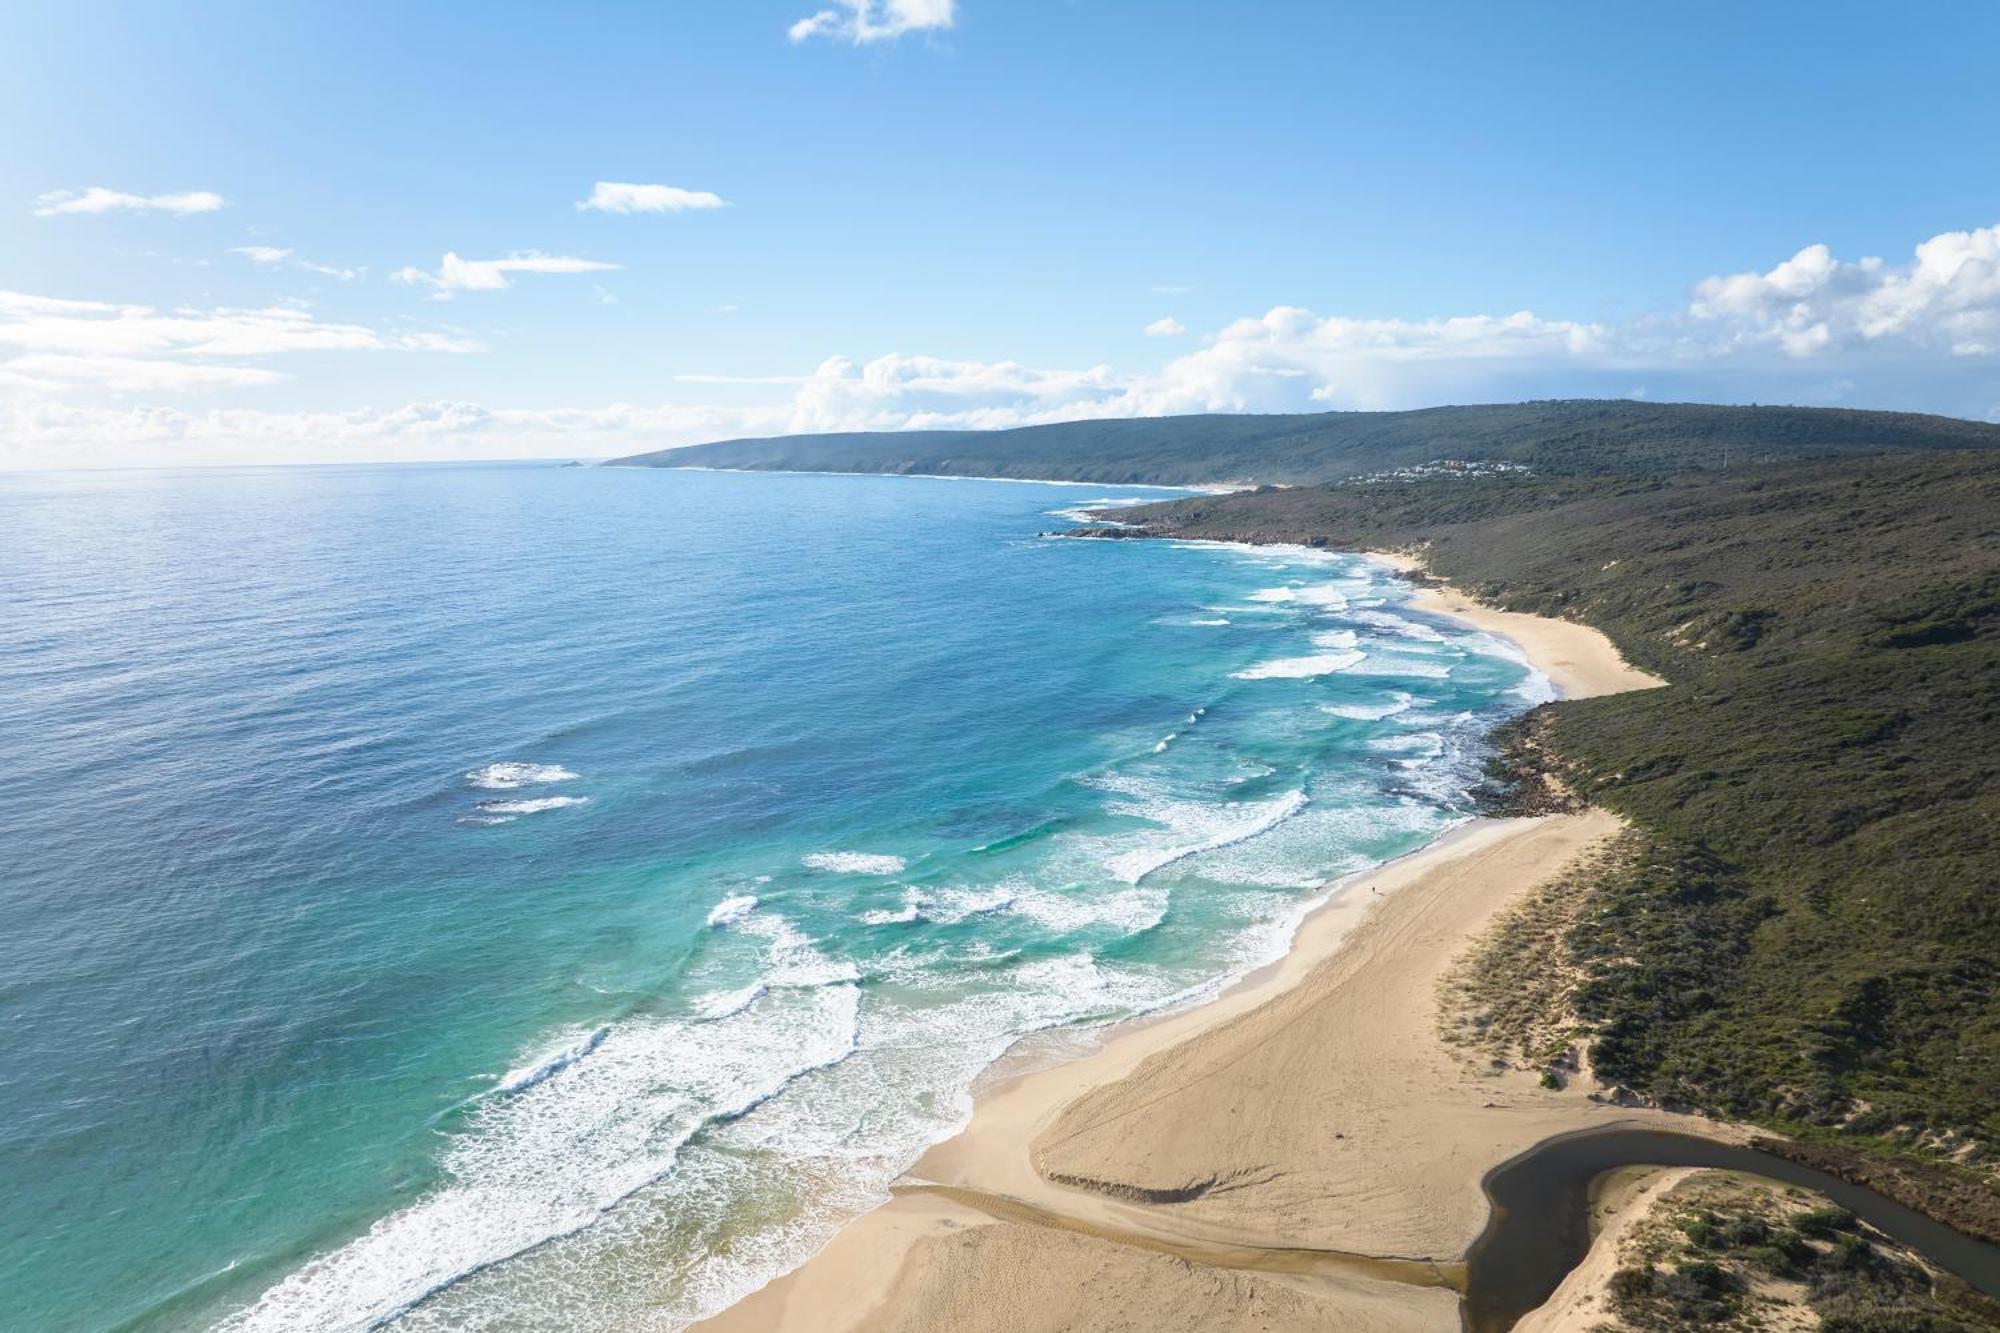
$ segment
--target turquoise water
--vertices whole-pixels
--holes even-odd
[[[0,1078],[0,1303],[9,1327],[276,1330],[680,1327],[799,1261],[968,1111],[967,1087],[1015,1038],[1179,1003],[1276,954],[1326,879],[1414,848],[1464,816],[1484,730],[1547,690],[1504,645],[1412,610],[1387,572],[1354,556],[1185,544],[1038,540],[1064,507],[1160,493],[989,482],[502,466],[236,470],[0,477],[0,1006],[10,1047]]]

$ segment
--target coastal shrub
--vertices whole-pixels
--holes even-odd
[[[1777,1245],[1761,1245],[1752,1249],[1748,1256],[1750,1263],[1762,1272],[1779,1279],[1796,1280],[1804,1273],[1799,1261],[1787,1250]]]
[[[1820,1333],[1976,1333],[1991,1326],[1971,1323],[1943,1311],[1863,1298],[1845,1297],[1814,1306],[1820,1317]]]
[[[1857,1224],[1853,1212],[1837,1205],[1828,1205],[1802,1213],[1792,1219],[1792,1227],[1803,1236],[1827,1238],[1837,1232],[1852,1232]]]
[[[1736,1296],[1743,1284],[1732,1272],[1712,1262],[1698,1260],[1682,1263],[1656,1280],[1655,1291],[1669,1304],[1676,1318],[1690,1324],[1721,1322],[1731,1316],[1737,1303]]]

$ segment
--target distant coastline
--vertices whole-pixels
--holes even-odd
[[[648,470],[688,471],[751,475],[832,476],[847,477],[896,477],[948,481],[976,481],[1099,489],[1159,490],[1185,494],[1228,494],[1254,489],[1251,485],[1225,483],[1203,484],[1170,484],[1051,479],[1028,477],[989,476],[970,474],[824,469],[732,467],[702,465],[644,464],[619,458],[594,464],[599,467]]]

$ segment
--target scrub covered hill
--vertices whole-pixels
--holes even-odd
[[[1009,477],[1129,484],[1316,484],[1439,462],[1519,465],[1543,476],[1654,474],[1800,458],[2000,446],[2000,425],[1916,414],[1817,408],[1660,404],[1618,400],[1557,400],[1514,404],[1444,407],[1402,412],[1335,412],[1306,415],[1214,415],[1083,421],[996,431],[927,431],[813,435],[729,441],[653,452],[616,460],[620,465]]]
[[[1630,818],[1641,850],[1595,884],[1562,946],[1584,980],[1568,1000],[1598,1075],[1667,1103],[1704,1107],[1805,1135],[1954,1157],[1992,1176],[2000,1156],[2000,451],[1778,463],[1646,478],[1497,476],[1362,483],[1206,497],[1115,512],[1140,528],[1099,532],[1417,551],[1434,574],[1505,608],[1575,619],[1605,630],[1629,660],[1668,679],[1668,688],[1546,705],[1504,737],[1514,762],[1553,771],[1584,797]]]

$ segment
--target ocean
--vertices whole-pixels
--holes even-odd
[[[678,1329],[803,1260],[926,1148],[964,1122],[978,1074],[1023,1037],[1056,1054],[1114,1020],[1195,1000],[1279,953],[1327,881],[1417,848],[1467,816],[1487,729],[1550,693],[1510,646],[1408,606],[1406,584],[1362,557],[1298,549],[1043,539],[1080,506],[1167,497],[1165,490],[940,479],[721,473],[504,464],[0,475],[0,1017],[0,1306],[8,1326],[41,1330]]]

